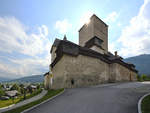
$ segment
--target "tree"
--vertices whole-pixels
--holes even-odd
[[[40,84],[38,84],[37,87],[37,89],[40,89]]]
[[[22,84],[18,85],[22,88],[25,86]]]
[[[17,84],[13,84],[13,85],[10,90],[18,90],[18,92],[20,88]]]
[[[2,85],[1,83],[1,87],[4,88],[5,88],[3,83]]]
[[[141,75],[142,80],[146,81],[147,80],[147,76],[144,74]]]
[[[30,85],[26,88],[28,89],[30,94],[34,93],[33,92],[32,87]]]
[[[5,95],[5,91],[3,89],[1,85],[0,87],[0,97]]]
[[[20,86],[20,93],[23,94],[24,94],[24,85],[22,84],[18,85]]]
[[[9,88],[9,84],[7,82],[6,87],[7,88]]]
[[[137,80],[141,82],[143,81],[142,77],[140,76],[142,75],[137,75]]]
[[[23,94],[24,94],[24,88],[22,86],[20,89],[20,93]]]
[[[24,99],[25,101],[26,97],[26,88],[24,88],[24,93],[23,91]]]

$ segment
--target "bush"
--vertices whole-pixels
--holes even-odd
[[[13,84],[13,85],[10,90],[18,90],[18,92],[20,88],[17,84]]]
[[[0,85],[0,97],[4,96],[5,95],[5,91],[3,89],[2,85]]]
[[[143,82],[143,80],[141,76],[139,75],[137,75],[137,80],[141,82]]]
[[[5,95],[5,91],[1,89],[0,90],[0,97],[4,96]]]
[[[145,74],[142,74],[141,77],[143,81],[145,81],[147,77]]]
[[[141,82],[146,81],[150,81],[150,76],[148,76],[144,74],[140,75],[137,75],[137,80]]]

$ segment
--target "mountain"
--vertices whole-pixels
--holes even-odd
[[[137,56],[124,59],[125,62],[133,63],[136,67],[136,68],[139,72],[139,74],[143,74],[150,75],[150,54],[144,54]]]
[[[1,77],[0,78],[0,82],[8,81],[12,79]]]
[[[11,82],[24,83],[36,83],[43,82],[44,76],[42,75],[32,75],[34,76],[29,76],[20,78],[7,81],[7,82]]]

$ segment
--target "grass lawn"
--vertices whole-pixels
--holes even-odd
[[[20,100],[20,98],[16,98],[15,100],[14,98],[14,102],[12,99],[6,100],[0,100],[0,108],[8,106],[12,104],[18,103]]]
[[[44,101],[56,95],[64,90],[65,89],[60,89],[56,90],[49,90],[45,96],[38,100],[34,101],[30,103],[17,108],[15,108],[15,109],[4,112],[2,113],[19,113],[25,110],[26,109],[27,109],[31,107]]]
[[[142,100],[142,104],[141,107],[142,113],[150,113],[150,95],[148,96],[147,96]]]
[[[27,93],[29,94],[26,94],[26,99],[32,98],[32,97],[37,95],[42,92],[42,89],[37,89],[39,90],[35,91],[31,94]],[[23,97],[20,99],[21,101],[24,100]]]
[[[24,100],[23,97],[24,96],[19,96],[21,97],[16,98],[12,100],[13,99],[5,100],[0,100],[0,108],[9,106],[10,105],[15,104],[23,100]],[[41,93],[42,89],[40,89],[36,91],[31,94],[26,94],[26,99],[28,99],[40,93]]]

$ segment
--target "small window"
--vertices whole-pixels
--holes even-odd
[[[74,79],[71,79],[71,85],[74,85]]]

